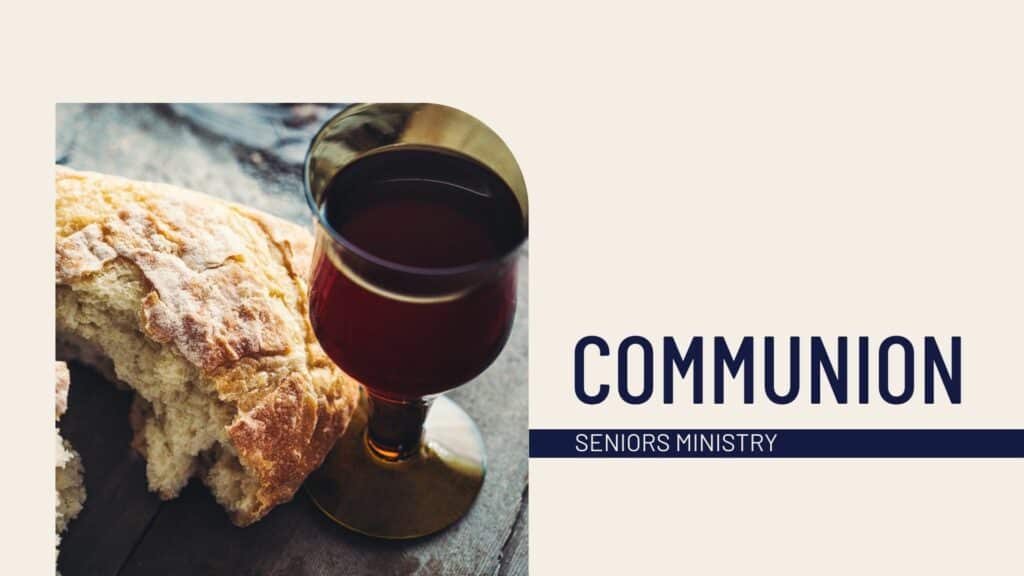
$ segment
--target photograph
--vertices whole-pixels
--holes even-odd
[[[1024,390],[1015,377],[1024,343],[1024,279],[1016,249],[1024,245],[1024,3],[886,2],[324,3],[259,6],[186,0],[154,13],[142,3],[19,6],[0,41],[9,57],[3,181],[3,355],[7,359],[0,431],[5,466],[4,575],[42,576],[1021,576],[1024,458]]]
[[[528,204],[526,180],[512,151],[484,119],[439,103],[57,103],[56,104],[55,205],[55,371],[58,568],[63,576],[159,574],[526,574],[528,545]]]

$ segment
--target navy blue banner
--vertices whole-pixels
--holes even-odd
[[[580,429],[531,429],[530,434],[530,458],[874,458],[1024,458],[1024,430],[1016,429],[698,429]]]

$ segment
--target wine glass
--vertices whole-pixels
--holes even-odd
[[[493,362],[507,341],[515,315],[517,256],[527,236],[528,210],[524,179],[511,152],[494,132],[478,120],[460,110],[433,104],[369,104],[350,106],[328,121],[313,139],[305,163],[305,194],[315,214],[316,248],[310,282],[310,318],[321,347],[347,375],[363,385],[365,401],[347,431],[305,486],[319,508],[333,520],[355,531],[379,538],[404,539],[434,533],[461,518],[471,507],[483,483],[486,462],[482,440],[470,416],[441,393],[472,380]]]

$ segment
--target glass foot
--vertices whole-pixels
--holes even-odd
[[[444,529],[466,514],[475,500],[483,483],[486,465],[483,442],[473,420],[453,401],[442,396],[435,399],[424,423],[423,442],[416,453],[402,460],[388,461],[376,455],[366,442],[367,412],[365,400],[360,405],[347,431],[328,455],[322,467],[310,475],[305,484],[306,491],[320,510],[341,526],[369,536],[387,539],[406,539],[424,536]]]

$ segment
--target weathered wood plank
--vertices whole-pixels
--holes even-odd
[[[60,424],[62,433],[80,454],[85,468],[86,504],[79,517],[72,521],[61,543],[60,565],[62,573],[68,576],[80,574],[115,575],[141,537],[161,506],[160,501],[146,490],[145,462],[129,446],[132,434],[127,417],[132,394],[118,390],[97,373],[86,367],[71,364],[72,384],[69,395],[69,407]]]
[[[500,565],[498,576],[522,576],[528,574],[528,493],[525,488],[518,518],[509,539],[503,547],[501,556],[499,557]]]

